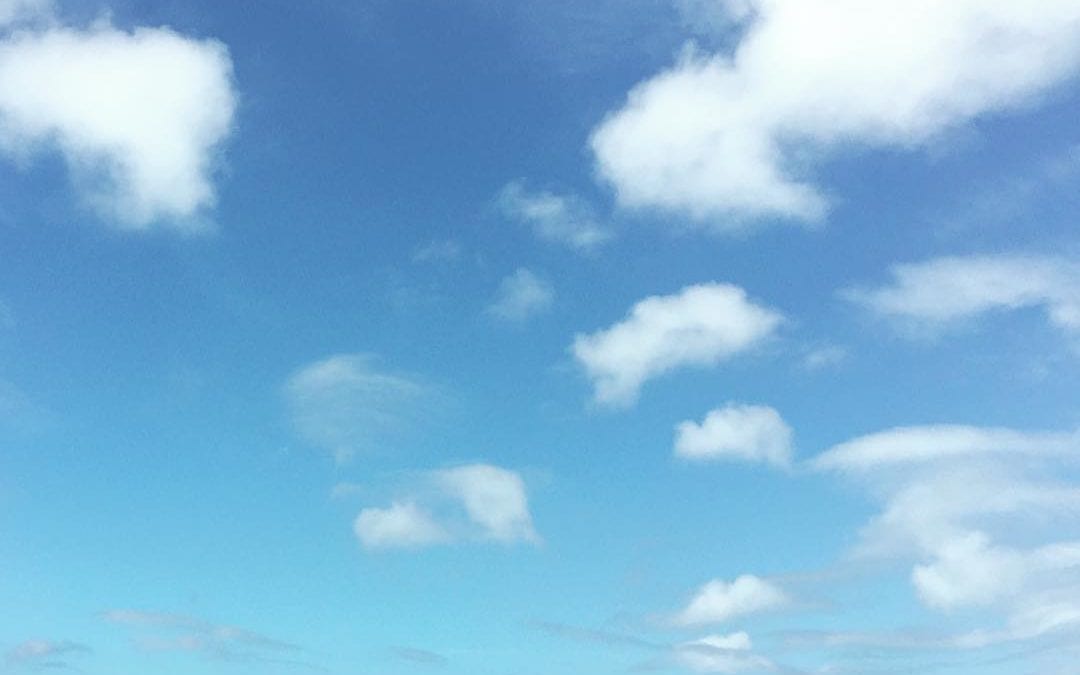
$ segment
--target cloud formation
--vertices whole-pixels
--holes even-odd
[[[507,545],[517,543],[539,543],[540,539],[534,528],[529,508],[526,484],[519,474],[510,470],[487,464],[472,464],[428,472],[423,475],[419,485],[412,488],[407,499],[396,501],[388,508],[368,507],[363,509],[355,520],[354,530],[362,545],[370,549],[417,548],[463,541],[489,541]]]
[[[5,662],[11,669],[37,671],[70,669],[69,657],[90,653],[90,647],[74,642],[65,640],[61,641],[38,639],[25,641],[11,648],[5,655]],[[0,10],[4,9],[0,4]]]
[[[839,147],[926,148],[944,133],[982,116],[1024,106],[1077,72],[1080,62],[1080,6],[1073,0],[1018,3],[1007,0],[891,0],[869,3],[858,0],[716,0],[713,11],[696,13],[714,23],[720,10],[742,31],[732,53],[709,54],[690,44],[674,66],[633,88],[624,105],[595,128],[590,142],[599,175],[614,187],[619,204],[630,208],[650,207],[683,212],[719,231],[743,230],[762,219],[818,220],[826,214],[829,201],[812,179],[813,168]]]
[[[843,293],[847,298],[882,316],[899,319],[922,326],[939,327],[988,314],[1032,307],[1043,309],[1052,325],[1069,332],[1080,333],[1080,263],[1056,257],[1015,255],[983,255],[942,257],[918,263],[896,265],[891,269],[891,284],[875,289],[852,289]]]
[[[284,393],[294,426],[303,440],[331,452],[339,462],[347,461],[358,452],[376,449],[414,422],[432,403],[435,394],[431,387],[411,377],[378,369],[374,356],[363,354],[337,354],[312,363],[295,372],[285,383]]]
[[[613,239],[613,233],[608,227],[601,225],[592,207],[582,199],[571,195],[561,195],[547,191],[530,191],[523,181],[513,181],[505,186],[498,195],[496,203],[503,215],[530,227],[539,239],[560,244],[579,251],[590,251]]]
[[[202,226],[200,219],[216,200],[214,178],[221,146],[233,127],[237,99],[229,50],[218,40],[190,38],[167,28],[140,28],[128,32],[100,22],[85,30],[67,28],[50,21],[45,29],[17,31],[0,41],[0,150],[18,158],[47,149],[59,150],[84,201],[111,224],[134,231],[164,226],[190,230]],[[20,3],[0,5],[0,18],[15,16],[30,6],[41,8],[42,3]]]
[[[520,268],[501,281],[494,301],[488,306],[487,312],[493,316],[505,321],[514,322],[522,322],[535,315],[549,310],[553,304],[555,293],[550,283],[526,268]]]
[[[604,330],[575,336],[571,351],[593,383],[595,402],[611,406],[628,406],[636,401],[641,387],[648,380],[679,368],[714,366],[752,348],[773,334],[783,320],[778,312],[751,302],[743,289],[729,284],[710,283],[686,287],[674,295],[648,297],[634,305],[625,319]]]
[[[730,404],[710,411],[700,424],[693,421],[683,421],[676,426],[675,456],[694,461],[723,460],[736,460],[767,463],[780,467],[790,467],[793,451],[792,442],[793,432],[777,411],[769,406]]]
[[[674,649],[675,660],[677,664],[694,672],[705,673],[731,673],[772,671],[776,669],[775,664],[766,658],[752,653],[752,643],[749,635],[742,631],[726,635],[710,635],[699,639],[678,644]]]
[[[720,580],[713,580],[701,587],[686,607],[674,619],[676,624],[684,626],[723,623],[742,616],[779,609],[789,604],[790,600],[785,592],[774,583],[753,575],[741,575],[731,582]]]

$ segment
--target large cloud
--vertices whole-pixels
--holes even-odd
[[[712,283],[687,287],[673,295],[648,297],[635,304],[624,320],[596,333],[577,335],[572,346],[572,353],[593,382],[595,401],[607,405],[629,405],[636,401],[641,386],[648,380],[680,367],[705,367],[715,365],[753,347],[771,335],[783,320],[780,314],[750,301],[741,288],[727,284]]]
[[[129,32],[98,23],[86,31],[58,26],[16,32],[0,42],[0,142],[7,153],[20,156],[46,148],[55,148],[62,154],[85,201],[112,224],[129,229],[144,229],[160,224],[190,229],[199,226],[205,210],[215,203],[214,175],[220,147],[232,128],[237,96],[233,84],[232,63],[226,46],[216,40],[190,38],[167,28],[139,28]]]
[[[625,104],[595,129],[591,141],[600,175],[614,186],[620,204],[630,207],[656,207],[684,212],[719,229],[735,229],[765,217],[811,220],[823,217],[829,202],[812,180],[809,169],[839,145],[908,148],[928,145],[944,132],[986,114],[1027,105],[1051,87],[1074,74],[1080,64],[1080,2],[1073,0],[1018,2],[1011,0],[758,0],[716,1],[712,4],[742,26],[742,36],[732,54],[708,54],[690,46],[674,66],[633,88]]]

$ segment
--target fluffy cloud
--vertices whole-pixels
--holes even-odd
[[[310,364],[295,372],[285,384],[284,392],[294,425],[301,437],[308,442],[332,452],[339,461],[346,461],[356,453],[382,443],[414,422],[431,402],[434,392],[430,387],[412,378],[379,370],[372,356],[361,354],[338,354]]]
[[[231,61],[227,48],[219,41],[190,38],[166,28],[141,28],[128,32],[100,23],[84,31],[53,25],[45,29],[16,32],[0,42],[0,149],[20,157],[43,148],[55,148],[61,152],[85,201],[110,222],[127,229],[145,229],[160,224],[190,229],[197,226],[201,214],[215,203],[214,173],[220,147],[232,128],[236,102]],[[11,16],[34,3],[0,4],[0,16]]]
[[[523,321],[539,313],[549,310],[554,300],[554,291],[550,283],[525,268],[520,268],[501,281],[495,300],[487,309],[488,313],[500,319],[513,322]]]
[[[632,89],[624,106],[607,117],[593,132],[591,143],[600,176],[614,186],[619,203],[628,207],[656,207],[684,212],[719,229],[736,229],[760,218],[821,219],[828,207],[827,199],[811,181],[811,169],[838,146],[913,148],[931,144],[942,134],[983,115],[1019,108],[1074,74],[1080,64],[1080,3],[1070,0],[1017,3],[1010,0],[882,0],[874,3],[860,0],[716,0],[712,12],[700,12],[701,2],[688,3],[713,22],[722,10],[731,24],[741,23],[741,35],[732,53],[708,54],[689,46],[674,66]]]
[[[641,386],[648,380],[678,368],[713,366],[751,348],[773,334],[782,321],[781,314],[750,301],[742,289],[732,285],[713,283],[686,287],[675,295],[649,297],[635,304],[626,319],[604,330],[589,335],[577,334],[571,351],[593,382],[595,401],[607,405],[626,406],[636,401]]]
[[[535,531],[529,509],[525,482],[517,472],[486,464],[473,464],[430,472],[424,475],[420,485],[412,489],[408,500],[395,502],[390,508],[364,508],[356,519],[354,529],[361,543],[370,549],[415,548],[467,540],[494,541],[505,545],[520,542],[537,543],[541,540]]]
[[[931,326],[969,319],[992,312],[1037,307],[1044,309],[1051,324],[1067,331],[1080,332],[1080,264],[1059,258],[1015,255],[944,257],[913,264],[902,264],[892,268],[892,284],[876,289],[853,289],[844,293],[847,297],[879,314]]]
[[[774,583],[753,575],[741,575],[731,583],[720,580],[713,580],[704,585],[691,600],[687,607],[675,617],[675,623],[686,626],[726,622],[738,617],[778,609],[787,605],[790,601],[786,593]]]
[[[449,535],[427,512],[411,502],[396,502],[388,508],[364,508],[355,520],[354,529],[356,535],[364,546],[371,549],[421,547],[448,541]]]
[[[499,194],[495,202],[504,215],[532,228],[535,235],[540,239],[561,244],[580,251],[591,250],[609,241],[614,236],[609,229],[600,224],[592,208],[580,198],[545,191],[533,192],[528,190],[522,181],[515,181],[506,185]]]
[[[792,431],[775,409],[765,406],[729,404],[727,406],[710,411],[700,424],[690,421],[681,422],[676,428],[675,455],[690,460],[708,460],[729,459],[764,462],[782,467],[790,466],[792,455]]]

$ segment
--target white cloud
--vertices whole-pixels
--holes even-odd
[[[503,214],[530,227],[538,238],[582,251],[591,250],[611,240],[614,236],[610,229],[600,224],[593,209],[583,200],[575,196],[561,195],[546,191],[530,192],[522,181],[512,181],[499,192],[496,202]]]
[[[764,462],[782,467],[790,466],[792,455],[792,431],[775,409],[765,406],[729,404],[727,406],[710,411],[700,425],[690,420],[681,422],[676,428],[675,455],[692,460],[711,460],[728,459]]]
[[[635,304],[626,319],[604,330],[589,335],[577,334],[572,347],[573,354],[593,382],[595,401],[608,405],[629,405],[636,401],[641,387],[647,380],[681,367],[704,367],[713,366],[751,348],[773,334],[782,321],[781,314],[749,301],[742,289],[732,285],[711,283],[687,287],[674,295],[649,297]]]
[[[1005,629],[981,629],[940,639],[938,646],[971,649],[996,643],[1031,639],[1066,626],[1080,626],[1080,543],[1063,537],[1076,534],[1075,514],[1080,511],[1080,487],[1069,480],[1080,443],[1080,434],[1022,432],[1008,429],[945,425],[893,429],[857,438],[827,450],[814,461],[815,468],[842,472],[864,482],[883,509],[863,528],[855,556],[912,562],[910,581],[923,605],[945,612],[978,607],[985,621],[999,616],[1005,623]]]
[[[694,672],[709,673],[736,673],[748,671],[767,671],[777,668],[769,659],[751,653],[752,645],[749,635],[743,631],[726,635],[712,635],[696,640],[681,643],[675,647],[676,663]]]
[[[554,300],[554,291],[550,283],[525,268],[520,268],[501,281],[495,300],[487,309],[488,313],[505,321],[519,322],[550,309]]]
[[[876,289],[854,289],[844,293],[847,297],[879,314],[931,326],[969,319],[992,312],[1037,307],[1044,309],[1051,324],[1068,331],[1080,331],[1080,264],[1054,257],[1011,255],[944,257],[913,264],[903,264],[892,267],[892,284]]]
[[[128,32],[100,23],[84,31],[57,26],[15,33],[0,42],[0,148],[19,156],[53,146],[61,152],[86,203],[119,227],[137,230],[162,225],[191,229],[216,199],[213,177],[220,147],[232,128],[237,95],[234,89],[231,60],[226,46],[216,40],[188,38],[168,28],[141,28]]]
[[[509,543],[517,541],[538,542],[538,537],[534,530],[528,507],[525,483],[517,473],[491,465],[478,464],[458,467],[438,472],[436,478],[447,494],[460,500],[470,521],[482,528],[483,536],[500,542]]]
[[[977,427],[960,425],[933,425],[925,426],[899,427],[859,437],[830,448],[812,460],[817,469],[848,471],[873,471],[894,465],[922,463],[945,459],[969,457],[999,453],[1045,454],[1065,452],[1080,446],[1080,435],[1064,433],[1028,433],[1009,429]]]
[[[812,182],[811,170],[838,146],[919,148],[929,146],[943,133],[987,114],[1012,110],[1033,102],[1052,87],[1072,76],[1080,63],[1080,3],[1068,0],[1017,3],[1010,0],[879,0],[746,0],[714,3],[715,10],[726,10],[732,23],[743,22],[741,35],[732,54],[705,54],[690,46],[673,67],[636,86],[623,107],[606,118],[593,132],[591,143],[600,176],[614,186],[619,203],[628,207],[656,207],[683,212],[722,231],[743,228],[758,218],[820,219],[828,209],[828,200]],[[698,14],[716,24],[716,11]]]
[[[388,508],[364,508],[354,522],[354,531],[363,545],[368,548],[396,548],[421,547],[448,541],[449,535],[427,512],[410,502],[396,502]]]
[[[731,583],[720,580],[713,580],[704,585],[692,599],[686,608],[675,617],[675,623],[686,626],[726,622],[741,616],[779,609],[789,604],[790,600],[785,592],[773,583],[753,575],[741,575]]]
[[[346,461],[359,451],[371,450],[415,423],[422,413],[429,411],[433,392],[430,387],[410,377],[378,370],[373,357],[362,354],[338,354],[307,365],[292,375],[283,388],[294,425],[301,437],[308,442],[332,452],[339,461]]]
[[[407,499],[396,501],[388,508],[364,508],[355,521],[355,532],[363,545],[369,549],[417,548],[469,540],[490,541],[502,544],[539,543],[540,538],[534,529],[528,503],[526,484],[518,473],[488,464],[469,464],[425,473],[419,486],[410,488]]]

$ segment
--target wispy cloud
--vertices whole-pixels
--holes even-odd
[[[530,227],[538,238],[582,251],[592,250],[606,243],[613,238],[613,232],[608,227],[601,225],[595,211],[587,202],[576,196],[558,194],[546,191],[530,191],[523,181],[514,181],[503,187],[496,200],[496,204],[505,216]]]
[[[636,401],[640,389],[646,381],[678,368],[714,366],[756,346],[773,334],[784,320],[778,312],[752,302],[741,288],[729,284],[712,283],[686,287],[674,295],[648,297],[635,304],[626,318],[606,329],[590,334],[578,334],[570,350],[593,382],[595,402],[611,406],[629,406]]]
[[[445,666],[449,663],[449,659],[442,655],[428,650],[411,647],[394,647],[391,651],[392,656],[398,660],[413,664],[425,665],[435,667],[441,667]]]
[[[303,367],[290,376],[283,389],[294,427],[304,440],[331,452],[339,462],[347,461],[358,452],[377,450],[432,411],[438,396],[434,388],[414,377],[382,370],[373,356],[364,354],[337,354]]]
[[[504,278],[500,283],[495,299],[486,309],[489,314],[502,320],[512,322],[522,322],[538,314],[550,310],[555,298],[554,290],[549,282],[527,269],[520,268],[512,274]]]
[[[70,658],[88,654],[92,651],[89,647],[75,642],[64,640],[59,641],[40,639],[24,641],[10,649],[5,655],[5,662],[8,667],[16,671],[33,671],[75,669]]]

